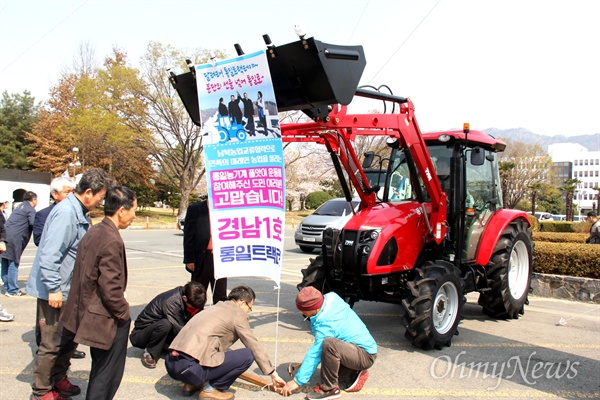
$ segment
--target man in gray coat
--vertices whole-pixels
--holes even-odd
[[[23,195],[23,201],[12,213],[6,222],[4,227],[6,234],[6,251],[0,255],[2,265],[1,270],[1,276],[4,283],[5,294],[7,297],[20,296],[26,294],[19,290],[18,283],[18,270],[21,256],[31,237],[36,212],[35,207],[37,204],[37,196],[34,192],[28,191]]]
[[[233,394],[227,391],[233,382],[256,361],[262,372],[270,376],[275,386],[286,384],[278,375],[267,354],[250,327],[248,317],[255,300],[255,292],[248,286],[239,286],[232,289],[226,301],[219,302],[194,316],[182,329],[172,343],[165,361],[167,371],[171,377],[184,383],[183,393],[190,395],[196,390],[200,390],[199,399],[229,400],[234,398]],[[239,339],[247,348],[229,349]]]

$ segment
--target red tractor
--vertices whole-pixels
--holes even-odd
[[[480,292],[479,303],[487,314],[497,318],[518,318],[527,302],[533,265],[533,243],[526,212],[503,209],[496,153],[504,150],[506,144],[481,132],[469,130],[468,125],[461,131],[420,133],[411,99],[357,87],[365,64],[362,47],[330,45],[310,38],[277,47],[268,45],[269,64],[279,111],[302,110],[313,122],[281,124],[283,141],[310,141],[326,145],[347,200],[357,196],[362,200],[360,208],[341,230],[324,231],[322,253],[303,271],[305,278],[299,287],[310,284],[324,291],[334,291],[351,304],[359,300],[399,303],[404,308],[405,335],[415,346],[426,349],[448,347],[457,331],[466,292]],[[346,106],[356,96],[382,101],[392,112],[383,114],[347,114]],[[195,83],[188,73],[171,78],[193,120],[199,124],[199,118],[194,118],[194,103]],[[354,142],[359,135],[386,136],[387,150],[364,153],[362,163],[354,148]]]

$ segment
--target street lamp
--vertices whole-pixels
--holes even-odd
[[[69,165],[69,167],[73,168],[73,181],[77,180],[76,179],[76,170],[82,166],[81,162],[78,159],[78,155],[79,151],[78,147],[73,147],[72,151],[73,153],[73,160]]]

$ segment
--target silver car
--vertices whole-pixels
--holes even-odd
[[[323,231],[329,227],[340,230],[353,215],[352,209],[345,198],[337,198],[326,201],[310,215],[304,218],[297,228],[295,234],[295,242],[303,252],[310,253],[315,249],[321,249],[323,237]],[[360,199],[352,199],[352,206],[357,212],[360,204]]]

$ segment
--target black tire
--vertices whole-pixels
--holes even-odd
[[[313,252],[313,248],[311,247],[303,246],[299,246],[300,250],[305,253],[309,253],[309,254]]]
[[[458,334],[457,329],[465,301],[464,292],[464,282],[460,276],[460,270],[451,264],[443,261],[427,262],[423,267],[415,269],[416,276],[414,280],[407,283],[410,293],[408,297],[401,302],[405,312],[404,323],[406,329],[405,336],[414,346],[427,350],[435,348],[441,350],[442,346],[450,346],[452,337]]]
[[[487,274],[491,290],[480,294],[478,303],[483,306],[483,311],[494,318],[503,319],[516,319],[524,313],[524,305],[528,303],[528,294],[530,289],[534,260],[533,251],[534,245],[532,239],[532,233],[525,221],[521,220],[515,220],[505,229],[494,250],[491,261],[492,265]]]
[[[310,258],[310,263],[308,267],[301,270],[303,277],[302,282],[296,286],[299,291],[305,287],[312,286],[320,291],[324,294],[330,291],[329,287],[326,281],[324,268],[323,257],[320,255],[315,258]]]

